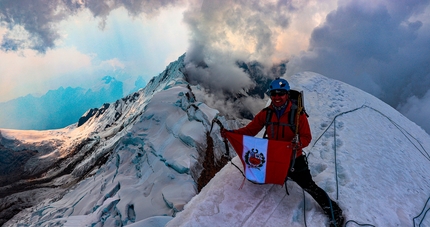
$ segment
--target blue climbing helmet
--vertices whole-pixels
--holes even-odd
[[[284,90],[288,92],[290,89],[290,87],[288,81],[284,79],[277,77],[279,78],[274,78],[276,79],[272,81],[269,87],[269,92],[275,90]]]

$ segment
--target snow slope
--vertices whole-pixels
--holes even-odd
[[[310,116],[309,120],[314,138],[310,146],[306,150],[311,171],[315,180],[344,210],[348,226],[354,226],[358,223],[376,226],[413,226],[414,221],[417,226],[430,226],[430,216],[423,214],[417,218],[421,211],[428,211],[430,207],[426,202],[430,195],[430,137],[423,130],[389,106],[372,96],[358,89],[337,81],[312,73],[303,73],[287,78],[294,88],[303,91],[305,95],[305,106]],[[328,221],[312,198],[293,182],[288,180],[288,188],[290,195],[286,195],[285,188],[278,185],[257,185],[246,181],[242,187],[243,176],[233,165],[228,164],[203,190],[186,205],[185,209],[165,226],[306,226],[325,226]],[[240,167],[240,161],[236,158],[232,160]]]
[[[13,155],[30,148],[34,151],[28,159],[21,161],[30,174],[36,166],[42,173],[28,179],[22,176],[15,182],[0,186],[0,214],[6,216],[16,208],[22,210],[2,226],[249,226],[253,225],[280,226],[326,226],[326,218],[314,201],[292,182],[288,181],[289,197],[285,192],[285,188],[275,185],[255,185],[246,181],[240,190],[244,178],[234,166],[227,164],[197,196],[196,182],[203,168],[201,161],[209,145],[207,136],[212,120],[219,112],[197,99],[195,95],[205,93],[199,86],[192,86],[185,81],[183,55],[158,76],[153,78],[144,89],[94,111],[89,111],[83,124],[79,127],[75,124],[60,130],[42,131],[21,131],[0,129],[2,150],[8,160],[13,160]],[[376,226],[411,226],[414,221],[422,226],[430,226],[430,218],[425,213],[430,207],[426,202],[430,195],[430,159],[428,151],[430,147],[429,135],[395,110],[374,97],[358,89],[314,73],[301,73],[288,78],[292,87],[304,91],[306,106],[314,138],[310,146],[305,149],[309,155],[309,164],[315,181],[344,208],[347,219]],[[216,160],[226,151],[219,135],[219,130],[216,126],[210,136],[214,144]],[[241,120],[228,122],[221,117],[223,124],[236,128]],[[355,226],[350,221],[347,226]]]
[[[110,105],[106,105],[93,113],[80,128],[74,125],[65,129],[46,132],[34,131],[0,130],[3,140],[19,143],[22,150],[33,146],[34,154],[23,164],[25,168],[39,164],[49,156],[52,157],[41,170],[42,174],[37,175],[30,181],[24,177],[16,182],[0,187],[0,210],[5,217],[16,209],[26,208],[7,222],[4,226],[48,226],[55,225],[78,226],[121,226],[155,216],[174,216],[197,192],[194,176],[198,178],[201,168],[199,158],[206,147],[206,133],[210,127],[210,121],[218,112],[195,100],[194,95],[183,74],[183,56],[178,61],[171,64],[163,73],[151,80],[147,87]],[[19,152],[17,147],[9,145],[7,158],[13,160],[13,154]],[[43,153],[37,149],[41,143],[49,143],[52,149],[48,149]],[[53,140],[60,141],[54,147]],[[25,201],[25,206],[21,207],[21,201]],[[6,164],[14,165],[12,161]]]

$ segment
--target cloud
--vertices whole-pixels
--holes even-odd
[[[185,29],[181,23],[183,8],[167,8],[160,12],[158,16],[147,20],[144,16],[131,18],[130,13],[123,6],[110,12],[107,18],[95,17],[89,9],[76,7],[80,9],[61,20],[52,18],[52,32],[56,32],[62,38],[56,39],[53,47],[34,48],[29,32],[21,25],[17,23],[13,27],[4,22],[0,22],[0,42],[5,45],[0,53],[2,61],[9,64],[0,64],[0,81],[5,82],[1,86],[8,89],[0,89],[0,102],[6,101],[28,94],[43,94],[50,89],[56,89],[60,86],[77,86],[87,88],[98,82],[102,77],[107,75],[114,76],[119,80],[130,83],[130,87],[134,87],[134,82],[138,76],[142,76],[147,80],[161,72],[167,64],[176,59],[185,52],[187,40]],[[98,28],[97,22],[104,19],[107,24],[102,31]],[[76,65],[79,60],[89,63],[86,65]],[[35,81],[31,87],[27,81]],[[23,8],[24,13],[29,10]],[[18,14],[13,18],[20,18]],[[16,3],[14,7],[21,6]],[[0,12],[4,9],[0,7]],[[5,19],[0,16],[0,20]],[[13,8],[10,4],[8,7]]]
[[[291,59],[287,66],[287,74],[290,75],[300,71],[314,71],[329,77],[341,80],[371,93],[394,107],[400,103],[404,103],[411,96],[422,97],[430,88],[430,67],[428,63],[430,56],[430,23],[428,16],[430,12],[429,1],[376,1],[371,4],[367,1],[341,1],[339,7],[327,15],[325,22],[313,31],[310,40],[310,45],[307,50]]]
[[[120,69],[124,69],[125,67],[124,63],[119,60],[120,59],[115,58],[114,59],[110,59],[106,61],[103,61],[101,64],[102,68],[104,66],[110,67],[108,68],[113,68],[113,70]]]
[[[1,94],[0,102],[8,100],[12,97],[23,96],[32,93],[44,93],[47,89],[56,89],[66,81],[71,82],[77,79],[76,77],[69,77],[71,73],[85,69],[91,66],[92,57],[81,53],[72,48],[67,49],[51,50],[42,55],[33,50],[27,50],[19,52],[0,52],[0,57],[2,60],[2,64],[0,64],[0,86]],[[63,75],[64,77],[58,78],[59,75]],[[65,75],[69,75],[67,78]]]
[[[223,92],[232,92],[250,89],[254,86],[247,74],[238,69],[235,64],[239,61],[249,62],[260,61],[268,71],[272,65],[288,59],[287,76],[300,71],[313,71],[335,79],[341,80],[371,93],[394,107],[411,103],[410,97],[415,97],[419,100],[423,100],[430,87],[430,16],[429,0],[392,1],[388,0],[369,1],[359,0],[330,0],[326,1],[308,0],[304,1],[290,0],[237,0],[233,1],[189,0],[175,1],[171,0],[127,1],[116,0],[108,1],[84,0],[72,0],[68,1],[54,0],[23,1],[3,0],[0,7],[1,47],[3,51],[18,52],[29,48],[42,53],[54,49],[62,40],[62,34],[59,29],[60,23],[87,10],[98,22],[101,29],[109,28],[109,16],[119,9],[125,9],[129,16],[151,18],[172,7],[188,7],[183,16],[189,32],[189,44],[186,61],[190,79],[202,83],[205,88],[214,90],[219,89]],[[116,58],[104,53],[107,57],[99,60],[104,61]],[[130,61],[117,57],[127,67]]]
[[[288,12],[293,6],[286,1],[275,3],[271,2],[254,0],[250,1],[215,1],[203,0],[188,9],[184,14],[184,19],[190,28],[191,34],[190,43],[192,44],[190,48],[187,52],[189,61],[197,62],[205,60],[201,57],[212,58],[211,54],[213,51],[222,52],[227,56],[232,53],[237,53],[245,58],[267,62],[266,58],[270,58],[274,54],[277,34],[277,29],[287,28],[289,24]],[[238,57],[237,55],[231,57]]]
[[[217,1],[204,0],[194,2],[184,14],[184,20],[190,31],[190,43],[187,51],[186,62],[190,64],[188,70],[194,67],[200,67],[192,71],[191,75],[192,79],[205,83],[205,87],[223,89],[229,92],[252,88],[253,84],[249,80],[248,75],[239,71],[235,65],[238,60],[246,62],[257,61],[263,64],[268,69],[275,63],[279,63],[292,53],[300,51],[300,47],[307,47],[307,43],[300,39],[291,39],[287,42],[284,41],[291,28],[299,27],[297,21],[292,22],[291,18],[302,18],[302,15],[318,11],[314,1],[275,1],[245,0],[231,1],[227,0]],[[299,30],[295,31],[293,36],[302,37],[314,27],[317,19],[307,23]],[[321,4],[321,8],[329,8],[330,3]],[[290,49],[285,47],[297,47]]]
[[[111,15],[116,9],[125,8],[130,16],[135,17],[142,15],[149,17],[154,17],[167,8],[188,6],[188,10],[184,14],[184,20],[190,30],[190,47],[187,52],[187,60],[197,65],[201,62],[204,62],[213,68],[209,73],[216,75],[222,73],[225,78],[218,81],[226,81],[226,90],[246,89],[252,86],[248,82],[245,74],[237,71],[233,66],[237,60],[248,61],[256,60],[269,66],[274,62],[280,62],[292,53],[297,52],[307,46],[306,35],[319,21],[324,13],[333,7],[332,0],[321,3],[317,1],[292,1],[288,0],[274,1],[241,0],[237,1],[224,0],[215,2],[207,0],[171,1],[125,1],[115,0],[111,1],[77,0],[66,1],[56,0],[41,0],[24,2],[20,1],[6,0],[0,9],[1,21],[9,28],[7,33],[3,34],[2,49],[8,51],[18,51],[30,48],[43,53],[61,43],[64,36],[59,27],[72,16],[80,15],[84,11],[89,11],[93,17],[98,19],[100,28],[105,29]],[[292,22],[291,18],[298,20],[304,18],[310,14],[317,14],[305,23],[296,21]],[[218,63],[226,63],[227,69],[215,69]],[[238,82],[237,86],[228,82],[233,76],[238,78],[233,80]],[[292,32],[290,28],[301,28]],[[225,73],[231,68],[232,73]],[[295,40],[289,37],[300,37]]]
[[[407,117],[421,126],[426,132],[430,133],[430,123],[428,120],[428,116],[430,116],[430,91],[426,91],[428,92],[421,98],[414,96],[408,98],[405,103],[401,104],[396,108],[401,112]]]
[[[54,0],[26,0],[22,1],[8,0],[2,0],[0,10],[0,22],[10,29],[3,37],[1,45],[1,49],[7,51],[15,51],[30,48],[39,52],[43,53],[47,50],[55,47],[61,36],[58,30],[58,23],[84,10],[89,10],[93,16],[100,19],[100,28],[105,28],[107,16],[114,10],[122,7],[126,8],[131,16],[136,16],[143,14],[149,17],[157,15],[161,9],[178,4],[183,4],[183,1],[170,1],[166,0],[162,1],[157,0],[143,1],[129,1],[115,0],[109,1],[87,0],[72,0],[68,1]]]
[[[33,1],[29,0],[23,1],[5,0],[1,2],[0,13],[1,22],[5,24],[10,30],[3,38],[1,45],[2,50],[16,50],[30,47],[31,48],[40,52],[45,52],[47,48],[51,48],[55,46],[55,42],[60,36],[56,29],[56,23],[62,20],[66,17],[76,12],[77,8],[64,8],[61,0],[45,0]],[[22,34],[23,29],[27,34]]]

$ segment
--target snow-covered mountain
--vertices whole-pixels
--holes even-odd
[[[37,131],[1,130],[1,161],[0,214],[3,222],[15,216],[6,226],[25,224],[48,226],[54,223],[64,223],[71,218],[78,217],[86,225],[103,224],[107,226],[114,225],[124,225],[150,217],[162,215],[173,216],[198,192],[196,183],[203,168],[201,160],[206,152],[207,136],[211,121],[217,111],[196,100],[191,86],[185,81],[183,55],[179,60],[168,66],[165,71],[150,81],[146,88],[108,105],[88,111],[81,119],[79,127],[75,124],[60,130]],[[220,153],[214,156],[221,158]]]
[[[51,90],[40,97],[36,97],[29,95],[15,99],[6,102],[0,103],[0,127],[14,129],[28,129],[41,130],[62,128],[68,125],[75,123],[78,118],[90,108],[97,107],[105,103],[113,102],[120,98],[124,97],[123,88],[123,82],[115,80],[113,77],[105,76],[102,81],[91,89],[86,89],[79,87],[71,88],[73,87],[60,88],[56,90]]]
[[[183,55],[177,61],[170,64],[163,73],[151,80],[145,88],[115,102],[87,112],[78,123],[59,130],[37,131],[25,131],[0,129],[0,221],[6,226],[252,226],[326,226],[326,218],[314,201],[293,182],[288,182],[289,196],[285,194],[285,189],[277,185],[256,185],[246,181],[240,190],[243,178],[240,172],[229,163],[225,164],[225,148],[216,125],[210,133],[212,119],[221,112],[207,105],[204,101],[210,96],[202,86],[188,83],[184,60]],[[305,150],[309,155],[309,163],[314,179],[344,210],[347,220],[363,223],[379,226],[430,226],[430,218],[426,215],[430,205],[426,201],[430,195],[430,155],[430,137],[419,127],[383,102],[358,89],[313,73],[301,73],[288,78],[292,87],[304,91],[306,107],[314,138],[310,146]],[[239,128],[244,119],[228,120],[221,116],[220,120],[229,128]],[[232,151],[229,157],[234,162],[239,162]],[[222,170],[206,185],[215,172],[223,166]]]
[[[122,98],[127,94],[133,93],[144,87],[146,82],[140,75],[134,83],[132,88],[130,83],[120,81],[111,76],[104,76],[99,83],[88,89],[80,87],[61,87],[56,90],[51,90],[39,97],[29,95],[8,101],[0,103],[0,128],[18,129],[25,130],[37,130],[58,129],[69,125],[75,123],[78,118],[90,108],[98,107],[106,103],[110,103]]]
[[[309,120],[313,134],[313,142],[305,150],[308,155],[308,162],[314,179],[344,210],[347,222],[346,226],[423,226],[430,226],[430,174],[430,138],[426,132],[388,105],[361,90],[314,73],[301,73],[288,78],[294,89],[305,91],[305,108],[310,115]],[[165,226],[215,226],[246,226],[325,226],[328,221],[314,200],[292,181],[286,181],[290,195],[286,194],[285,188],[278,185],[257,185],[246,181],[242,187],[243,176],[233,165],[227,164],[206,187],[185,206],[184,210]],[[241,167],[239,158],[235,157],[232,161]]]

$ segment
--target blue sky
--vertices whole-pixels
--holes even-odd
[[[64,23],[64,31],[67,35],[67,39],[64,44],[66,46],[76,46],[78,51],[87,54],[97,54],[97,59],[101,61],[106,61],[114,59],[119,59],[131,72],[137,74],[142,73],[152,77],[155,73],[159,73],[170,61],[175,60],[186,51],[187,43],[187,29],[182,20],[182,12],[184,9],[179,8],[171,9],[167,9],[153,18],[149,18],[139,17],[133,18],[129,16],[124,8],[120,8],[111,12],[103,29],[97,29],[100,23],[87,12],[83,12],[79,19],[73,18]]]
[[[52,89],[56,89],[60,86],[84,87],[88,88],[100,81],[103,76],[111,75],[133,86],[137,76],[143,76],[146,81],[162,72],[168,63],[175,60],[187,50],[187,30],[182,20],[183,8],[166,9],[150,19],[143,16],[130,17],[125,9],[121,7],[111,11],[106,19],[104,28],[99,27],[103,19],[93,16],[89,10],[83,10],[56,24],[60,38],[55,40],[55,46],[48,48],[42,52],[25,46],[16,50],[8,50],[4,48],[0,53],[2,61],[0,65],[0,103],[5,101],[29,94],[41,95]],[[3,41],[8,29],[4,25],[0,31]]]
[[[47,90],[56,89],[60,86],[90,87],[106,75],[114,76],[130,86],[139,75],[148,81],[181,55],[187,53],[187,69],[190,77],[210,88],[233,91],[254,87],[247,75],[235,67],[236,60],[249,61],[257,60],[266,66],[288,59],[286,77],[298,72],[311,71],[348,83],[372,94],[389,104],[430,132],[430,124],[427,119],[430,113],[430,0],[393,1],[389,0],[325,0],[290,1],[286,0],[227,0],[131,1],[113,0],[109,1],[77,0],[64,1],[56,0],[0,0],[0,102],[29,94],[44,94]],[[202,69],[198,64],[204,61],[210,67]]]

